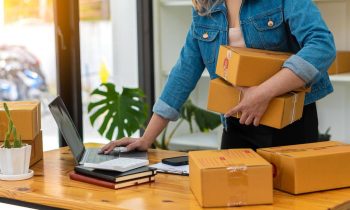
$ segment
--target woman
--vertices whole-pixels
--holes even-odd
[[[221,148],[255,148],[312,142],[318,140],[318,122],[315,102],[333,91],[327,71],[335,57],[335,47],[333,37],[323,20],[319,11],[311,0],[242,0],[193,0],[194,7],[192,23],[179,58],[171,73],[160,97],[155,104],[153,108],[154,113],[142,137],[138,138],[124,138],[119,141],[114,141],[101,148],[105,153],[109,153],[115,146],[127,146],[127,150],[145,150],[150,147],[156,138],[167,125],[170,120],[174,121],[178,119],[180,109],[200,78],[204,68],[207,68],[212,79],[216,78],[215,69],[219,46],[226,45],[289,52],[294,54],[285,62],[281,71],[260,85],[253,87],[241,87],[243,91],[243,98],[240,103],[225,114],[223,119],[224,127]],[[306,95],[303,117],[298,121],[280,130],[259,125],[260,120],[272,98],[302,87],[308,87],[311,86],[311,92]],[[232,118],[238,111],[242,114],[240,119]]]

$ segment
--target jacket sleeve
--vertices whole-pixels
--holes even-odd
[[[180,114],[179,112],[182,106],[189,96],[189,95],[195,87],[202,74],[205,67],[200,51],[198,44],[198,40],[193,37],[193,27],[194,29],[193,22],[187,35],[185,43],[181,51],[178,61],[172,69],[160,96],[153,107],[153,112],[157,114],[166,119],[174,121],[178,119]]]
[[[326,73],[328,69],[335,59],[336,51],[333,36],[327,27],[316,5],[310,0],[285,0],[284,10],[285,20],[289,26],[291,33],[296,39],[301,49],[298,53],[292,56],[284,63],[283,67],[288,68],[305,81],[306,85],[309,86],[317,82],[320,78],[322,73]]]

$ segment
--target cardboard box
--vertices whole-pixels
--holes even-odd
[[[40,102],[36,101],[16,101],[14,102],[6,102],[9,108],[10,112],[12,118],[18,134],[23,138],[21,139],[29,140],[33,140],[38,135],[41,128],[41,117]],[[0,104],[0,140],[4,140],[8,127],[8,121],[3,106],[3,101]]]
[[[244,86],[248,87],[255,86],[259,85],[268,79],[281,70],[284,63],[292,54],[282,52],[278,52],[262,50],[247,48],[238,48],[227,46],[220,46],[216,70],[216,74],[223,78],[230,83],[236,86]]]
[[[36,163],[43,159],[43,144],[42,131],[40,131],[38,135],[32,140],[23,140],[22,143],[31,145],[32,147],[30,163],[30,166],[32,166]]]
[[[350,145],[334,141],[322,142],[270,148],[257,149],[257,152],[274,166],[274,188],[294,194],[305,193],[340,188],[350,186]]]
[[[272,99],[265,113],[261,119],[260,124],[280,129],[300,119],[302,116],[304,106],[305,92],[297,92],[293,93],[289,93],[279,97]],[[241,92],[230,84],[219,78],[210,81],[208,101],[208,110],[224,114],[225,113],[237,105],[238,105],[242,97]],[[233,116],[238,118],[241,116],[237,115]]]
[[[273,201],[272,166],[251,149],[233,149],[229,150],[199,151],[189,152],[189,156],[190,186],[193,193],[199,203],[202,207],[223,207],[262,204],[271,204]]]
[[[350,51],[337,51],[337,55],[335,60],[331,66],[328,71],[329,75],[335,74],[339,74],[343,73],[350,72]]]

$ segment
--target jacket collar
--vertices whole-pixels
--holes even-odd
[[[218,4],[213,7],[212,8],[210,12],[210,13],[214,13],[220,11],[225,11],[223,12],[227,11],[226,5],[224,0],[222,3]]]

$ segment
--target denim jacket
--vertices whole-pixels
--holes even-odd
[[[336,51],[333,37],[321,16],[320,12],[311,0],[244,0],[240,10],[240,23],[245,43],[248,48],[252,48],[286,52],[290,52],[294,54],[290,58],[286,60],[283,66],[289,69],[306,82],[306,85],[312,87],[311,92],[306,95],[305,101],[305,105],[312,103],[324,97],[333,91],[333,89],[327,71],[330,66],[335,59]],[[195,87],[205,68],[208,70],[211,79],[217,78],[215,71],[219,46],[228,44],[228,28],[227,9],[224,2],[213,7],[208,16],[200,16],[193,8],[192,13],[192,22],[178,60],[170,73],[160,97],[155,104],[153,108],[154,112],[166,119],[173,120],[177,120],[179,116],[179,111],[183,104],[187,99],[189,95]]]

